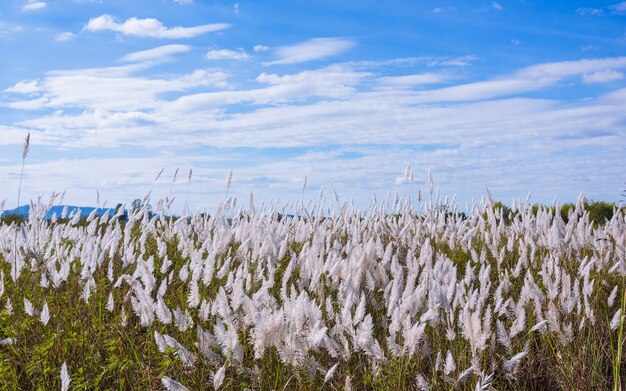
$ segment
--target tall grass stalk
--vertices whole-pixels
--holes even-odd
[[[300,213],[303,213],[304,207],[304,195],[307,185],[308,179],[306,175],[304,178],[304,180],[302,186],[301,202],[300,204],[301,208]],[[296,215],[298,214],[297,212]]]
[[[192,169],[189,170],[188,179],[188,183],[186,197],[185,207],[184,212],[183,214],[187,214],[189,213],[188,208],[188,204],[190,188],[190,185],[192,177]]]
[[[414,177],[411,165],[409,164],[408,164],[405,170],[404,179],[407,184],[408,182],[409,188],[409,195],[408,199],[412,206],[412,199],[413,189]]]
[[[148,192],[147,195],[146,200],[147,198],[146,202],[148,201],[152,192],[154,188],[154,187],[158,181],[164,170],[164,168],[161,168],[161,169],[154,179]]]
[[[167,200],[167,210],[168,216],[170,213],[170,208],[173,201],[173,188],[176,181],[179,170],[179,167],[177,167],[174,173],[173,178],[171,183],[169,196]]]
[[[22,161],[18,191],[16,214],[19,214],[19,209],[21,198],[21,191],[24,169],[25,164],[25,160],[29,152],[30,148],[30,132],[28,132],[25,139],[22,152]],[[17,234],[17,228],[14,235],[14,248],[13,265],[13,269],[16,273],[12,273],[12,278],[14,279],[14,283],[17,279],[18,271],[18,257]]]
[[[226,199],[228,199],[229,195],[229,191],[231,187],[232,183],[233,176],[233,172],[231,169],[227,178],[226,195]]]
[[[18,189],[17,208],[19,209],[21,198],[21,190],[24,170],[25,162],[25,160],[29,152],[30,146],[30,132],[28,132],[24,142],[22,153],[22,162],[20,175],[20,179]]]
[[[613,349],[613,343],[611,343],[611,350],[613,361],[613,367],[612,365],[614,385],[613,390],[616,391],[622,391],[621,378],[620,371],[621,373],[621,365],[623,350],[623,345],[624,317],[626,302],[626,291],[624,291],[621,296],[620,317],[618,331],[617,349]]]

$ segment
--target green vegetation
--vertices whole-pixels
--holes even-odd
[[[27,219],[22,216],[23,215],[15,214],[5,214],[0,219],[0,223],[2,224],[9,225],[14,223],[17,225],[23,224]]]

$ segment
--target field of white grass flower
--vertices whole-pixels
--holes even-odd
[[[581,199],[565,219],[548,208],[533,209],[521,199],[506,214],[489,200],[474,206],[468,215],[457,213],[454,206],[436,201],[414,203],[395,197],[360,212],[341,200],[324,201],[322,196],[317,206],[286,209],[259,205],[235,211],[232,197],[211,215],[197,213],[177,219],[148,214],[146,208],[131,212],[127,221],[109,216],[44,220],[46,205],[33,205],[27,222],[0,225],[0,389],[80,389],[185,390],[225,389],[434,390],[619,389],[625,374],[621,365],[625,308],[626,222],[620,210],[605,224],[592,223]]]

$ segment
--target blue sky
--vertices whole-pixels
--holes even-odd
[[[26,164],[23,189],[26,199],[66,190],[66,202],[89,205],[96,203],[96,191],[109,205],[131,201],[149,190],[158,171],[165,170],[152,191],[155,197],[177,196],[175,207],[182,208],[186,197],[188,171],[193,168],[189,199],[192,208],[213,208],[226,194],[226,178],[233,169],[232,193],[245,200],[252,190],[256,199],[300,200],[303,180],[307,176],[306,199],[315,199],[321,186],[365,206],[375,193],[380,201],[390,191],[427,190],[428,169],[445,195],[455,195],[462,204],[489,191],[496,198],[508,202],[532,192],[532,200],[549,204],[556,195],[562,202],[575,200],[582,191],[591,198],[618,202],[626,182],[626,2],[539,1],[307,1],[219,2],[195,0],[3,0],[0,4],[0,196],[10,207],[16,203],[23,137],[31,131],[32,146]],[[402,177],[408,163],[416,179],[412,188]],[[174,187],[171,180],[177,167],[180,173]]]

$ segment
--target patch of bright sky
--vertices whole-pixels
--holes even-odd
[[[15,203],[22,137],[32,131],[31,155],[27,161],[24,194],[29,197],[67,189],[67,200],[77,204],[94,204],[96,189],[112,204],[141,197],[161,168],[167,169],[153,194],[167,196],[174,169],[182,168],[174,191],[185,193],[188,168],[194,168],[190,199],[193,208],[213,208],[224,195],[227,172],[235,170],[232,192],[244,198],[253,190],[257,199],[300,200],[303,177],[307,176],[309,198],[315,198],[321,185],[366,206],[374,191],[380,199],[403,184],[397,180],[410,162],[416,175],[416,192],[430,168],[445,194],[456,194],[462,204],[489,189],[494,197],[508,201],[532,191],[534,201],[550,202],[556,194],[564,201],[575,200],[581,191],[595,199],[619,201],[626,175],[626,2],[538,1],[309,1],[217,2],[201,0],[47,0],[41,1],[7,0],[0,2],[0,177],[6,178],[0,190],[0,198]]]

